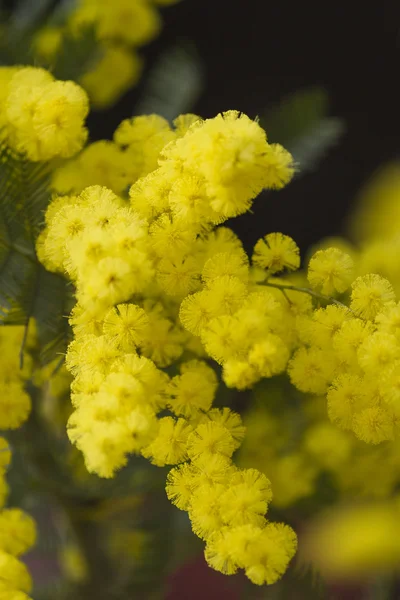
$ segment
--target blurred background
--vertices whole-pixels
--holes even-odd
[[[303,4],[291,1],[269,2],[262,0],[185,0],[163,11],[165,26],[160,37],[143,51],[147,61],[145,76],[137,87],[129,93],[108,114],[92,115],[92,130],[95,136],[110,136],[121,119],[129,114],[148,88],[148,81],[161,56],[179,47],[188,48],[194,55],[201,71],[201,85],[194,77],[191,98],[187,90],[187,80],[176,81],[190,102],[186,108],[204,117],[210,117],[223,110],[238,109],[253,117],[266,115],[270,109],[295,92],[317,86],[325,90],[329,101],[328,114],[342,119],[343,130],[323,160],[317,162],[313,171],[299,178],[269,201],[263,198],[256,203],[257,220],[250,213],[234,225],[251,245],[267,231],[281,230],[294,237],[303,250],[317,239],[340,232],[345,215],[354,202],[360,188],[380,165],[398,156],[400,132],[400,88],[398,81],[400,62],[400,4],[391,0],[367,3],[323,3],[313,0]]]
[[[183,112],[193,112],[206,118],[229,109],[241,110],[252,118],[259,117],[271,141],[281,143],[292,151],[300,170],[292,183],[280,192],[260,195],[252,211],[229,224],[243,240],[248,251],[266,232],[280,231],[293,237],[303,252],[322,238],[344,232],[347,216],[356,204],[361,190],[378,168],[398,158],[400,133],[400,88],[398,81],[400,58],[400,4],[390,0],[370,3],[335,3],[252,0],[183,0],[162,10],[164,26],[159,37],[139,50],[146,65],[139,83],[110,108],[92,112],[89,118],[90,140],[110,139],[121,120],[134,115],[156,112],[171,120]],[[240,597],[280,599],[291,598],[310,598],[307,573],[300,584],[295,575],[287,575],[282,586],[268,591],[244,590],[241,578],[227,578],[205,567],[200,544],[190,549],[188,561],[176,569],[169,578],[166,600],[235,600]],[[351,598],[383,600],[400,597],[395,581],[390,581],[391,590],[382,586],[366,591],[356,585],[338,586],[313,597],[342,599]],[[26,9],[50,11],[70,1],[33,0],[23,3]],[[33,569],[47,577],[49,568],[40,556],[33,559]],[[0,0],[0,8],[15,9],[16,2]],[[301,523],[294,511],[289,515],[301,531]],[[182,555],[186,556],[187,547],[183,546]]]

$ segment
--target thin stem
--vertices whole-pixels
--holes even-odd
[[[268,287],[272,287],[278,289],[280,289],[285,296],[286,297],[285,291],[288,290],[295,291],[308,294],[314,297],[337,305],[342,307],[351,312],[353,312],[347,305],[329,296],[326,296],[311,289],[310,288],[300,287],[290,284],[286,284],[274,283],[267,281],[262,284]]]
[[[22,341],[19,355],[20,369],[22,370],[24,366],[24,354],[28,336],[29,325],[30,321],[30,315],[28,315],[24,329],[24,332]]]

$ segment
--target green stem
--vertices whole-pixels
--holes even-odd
[[[284,293],[286,289],[287,290],[296,291],[301,293],[305,293],[311,296],[330,303],[333,303],[351,312],[353,312],[347,305],[339,301],[332,297],[324,295],[313,290],[309,288],[294,286],[296,285],[288,284],[274,283],[267,281],[261,285],[274,288],[279,289]]]

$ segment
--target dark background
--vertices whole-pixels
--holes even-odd
[[[346,133],[314,172],[299,178],[284,190],[261,198],[255,205],[255,215],[244,216],[234,225],[249,245],[268,231],[280,230],[294,237],[303,249],[322,237],[340,232],[344,216],[353,204],[359,189],[378,166],[398,156],[400,125],[399,113],[400,105],[399,77],[400,65],[400,3],[391,1],[373,0],[370,4],[363,2],[309,2],[258,0],[185,0],[163,10],[165,27],[160,38],[143,50],[149,68],[163,51],[181,40],[192,40],[204,65],[206,87],[192,110],[204,117],[210,117],[223,110],[238,109],[252,117],[263,114],[268,106],[277,102],[289,93],[310,85],[323,85],[331,99],[330,113],[346,120]],[[144,83],[126,97],[110,112],[93,116],[90,124],[96,135],[110,136],[120,120],[130,115],[135,98],[140,95]]]

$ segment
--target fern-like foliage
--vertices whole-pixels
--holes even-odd
[[[56,56],[53,64],[46,64],[42,66],[49,67],[56,79],[78,81],[84,74],[92,69],[100,59],[102,55],[102,51],[99,46],[97,39],[96,32],[94,27],[88,27],[75,34],[65,30],[63,37],[62,44]]]
[[[72,31],[64,26],[72,6],[62,11],[58,3],[50,0],[26,0],[19,3],[15,10],[7,15],[0,13],[0,24],[2,28],[0,39],[0,64],[12,65],[19,64],[48,68],[57,79],[78,81],[86,73],[92,69],[101,58],[101,50],[94,26],[83,27],[78,31]],[[43,25],[58,27],[62,32],[61,44],[55,56],[49,62],[37,55],[34,49],[34,42]]]
[[[340,118],[328,116],[329,108],[329,99],[325,89],[318,87],[311,87],[297,91],[285,98],[277,105],[271,108],[261,120],[262,126],[266,129],[270,142],[279,142],[291,152],[299,167],[299,174],[315,170],[330,148],[335,145],[343,134],[345,129],[344,123]]]
[[[203,66],[194,49],[190,46],[179,44],[168,48],[156,62],[149,72],[142,94],[134,108],[134,115],[149,114],[153,113],[158,114],[171,121],[180,114],[192,110],[204,88],[204,73]]]
[[[50,362],[59,353],[64,352],[69,338],[69,327],[66,317],[72,305],[72,290],[65,279],[59,275],[47,272],[37,259],[35,243],[42,226],[44,212],[50,200],[50,170],[47,164],[31,163],[24,157],[14,152],[3,142],[0,146],[0,325],[24,325],[28,328],[31,320],[35,318],[43,362]]]

